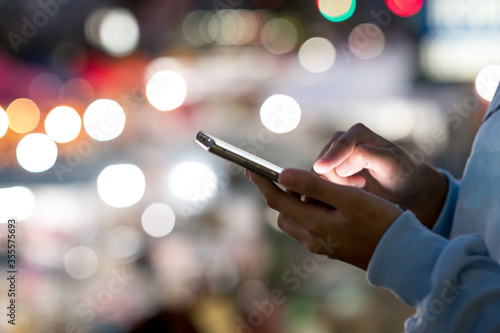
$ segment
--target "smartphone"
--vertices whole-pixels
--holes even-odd
[[[221,140],[209,135],[202,131],[199,131],[196,136],[196,141],[206,150],[252,171],[258,174],[277,182],[279,174],[283,171],[283,168],[275,165],[259,157],[245,151]]]

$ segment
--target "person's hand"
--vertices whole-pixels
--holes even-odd
[[[439,214],[445,201],[447,190],[447,180],[445,176],[427,163],[419,163],[413,159],[411,155],[402,148],[376,134],[362,124],[356,124],[346,132],[340,132],[336,133],[320,154],[314,164],[313,168],[316,173],[335,183],[363,188],[367,191],[399,205],[404,208],[412,211],[423,224],[431,229]]]
[[[278,221],[278,226],[292,237],[304,245],[313,253],[325,254],[330,258],[344,261],[365,270],[380,239],[388,228],[403,211],[397,206],[381,198],[360,189],[336,184],[309,172],[295,169],[286,169],[279,175],[279,181],[288,191],[283,191],[270,180],[245,169],[245,173],[257,187],[268,205],[279,212]],[[300,200],[300,195],[305,195],[316,202]]]

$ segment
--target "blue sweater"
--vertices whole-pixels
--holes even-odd
[[[443,171],[449,180],[449,186],[446,201],[439,218],[432,231],[424,227],[411,212],[407,211],[400,216],[386,232],[377,247],[368,268],[368,279],[373,285],[381,286],[390,290],[406,303],[416,308],[417,313],[406,321],[405,328],[407,332],[474,332],[487,333],[500,332],[500,112],[496,112],[500,107],[500,86],[488,109],[483,123],[477,135],[461,181],[454,180],[447,172]]]

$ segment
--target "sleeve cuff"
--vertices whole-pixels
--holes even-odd
[[[441,212],[432,230],[435,233],[444,237],[448,239],[450,234],[451,229],[460,187],[460,182],[454,179],[452,175],[448,171],[440,169],[439,171],[445,175],[448,180],[448,190],[446,199]]]
[[[438,258],[448,242],[445,238],[435,234],[421,224],[411,212],[406,211],[390,226],[381,239],[368,266],[367,275],[368,280],[371,284],[389,289],[404,302],[414,307],[431,291],[431,273]]]

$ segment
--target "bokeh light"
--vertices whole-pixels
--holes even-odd
[[[261,34],[262,43],[268,51],[274,54],[284,54],[293,50],[296,46],[298,42],[298,32],[296,27],[291,21],[284,18],[276,18],[269,21],[263,28]]]
[[[117,164],[115,165],[111,165],[102,170],[97,179],[97,187],[100,198],[107,204],[113,207],[120,208],[131,206],[139,201],[142,197],[145,191],[145,177],[142,171],[137,166],[130,164]]]
[[[62,82],[59,77],[53,74],[49,73],[42,73],[35,77],[30,84],[29,89],[29,96],[32,100],[41,101],[48,99],[54,99],[59,97],[59,92],[62,86]]]
[[[17,159],[21,167],[30,172],[36,173],[45,171],[51,168],[55,164],[58,153],[58,149],[56,144],[50,137],[45,134],[39,133],[33,133],[27,135],[19,141],[16,151]]]
[[[383,106],[378,119],[378,132],[384,137],[390,140],[399,140],[407,136],[411,133],[415,123],[415,114],[409,103],[403,100],[397,99],[390,101]]]
[[[335,61],[336,55],[336,50],[332,43],[328,39],[320,37],[314,37],[303,43],[299,50],[298,55],[299,62],[303,68],[312,73],[320,73],[326,71],[332,67]]]
[[[340,22],[345,20],[352,16],[355,10],[356,6],[356,0],[317,0],[317,6],[323,16],[327,19],[333,22]]]
[[[31,131],[36,128],[39,122],[40,116],[40,112],[38,107],[32,100],[24,98],[20,98],[13,101],[8,107],[6,111],[9,119],[9,126],[12,131],[19,133],[26,133]]]
[[[87,18],[85,22],[85,36],[88,42],[95,47],[99,48],[101,47],[100,38],[100,28],[104,17],[106,16],[110,9],[106,8],[100,8],[93,11]]]
[[[60,106],[53,109],[47,116],[45,122],[45,128],[47,135],[55,141],[59,143],[63,143],[71,141],[76,138],[79,134],[81,129],[82,122],[80,116],[73,108],[65,106]]]
[[[167,205],[163,203],[153,203],[146,208],[143,213],[141,219],[142,226],[145,232],[149,235],[156,238],[165,236],[169,234],[173,230],[175,223],[176,216],[173,210]]]
[[[102,19],[99,29],[99,37],[100,43],[103,49],[110,54],[116,56],[123,56],[129,54],[135,50],[139,42],[140,34],[138,22],[132,12],[123,8],[116,8],[106,12]]]
[[[0,138],[4,136],[6,133],[9,127],[9,118],[7,114],[4,110],[4,109],[0,107]]]
[[[349,47],[352,53],[361,59],[371,59],[381,54],[384,48],[385,44],[385,38],[384,34],[380,28],[376,25],[371,23],[364,23],[355,27],[351,32],[348,39]]]
[[[96,254],[93,250],[88,247],[84,246],[76,246],[69,250],[65,256],[64,261],[64,266],[67,273],[72,277],[76,279],[85,279],[91,277],[95,272],[97,268],[98,263],[98,259]]]
[[[141,237],[138,232],[134,229],[130,227],[126,226],[119,226],[114,228],[108,233],[107,237],[107,248],[113,257],[121,259],[126,258],[134,258],[138,255],[142,248],[142,241]]]
[[[290,96],[279,94],[271,96],[265,100],[260,109],[260,118],[263,125],[272,132],[280,134],[290,132],[298,126],[301,116],[301,109],[299,104]]]
[[[14,218],[18,221],[28,218],[34,211],[36,204],[35,196],[29,188],[21,186],[14,186],[16,187],[0,188],[0,223],[7,223],[9,218]]]
[[[184,19],[182,25],[182,30],[184,38],[190,43],[195,46],[202,46],[207,44],[209,42],[202,35],[202,30],[200,24],[204,16],[207,15],[208,11],[199,9],[200,10],[195,10],[189,13]],[[210,20],[210,18],[207,19]]]
[[[187,92],[187,86],[185,81],[181,75],[174,71],[168,70],[160,71],[154,74],[149,80],[146,87],[146,94],[148,100],[152,106],[161,111],[169,111],[178,108],[185,100]]]
[[[116,138],[121,134],[125,126],[126,117],[123,108],[115,101],[107,99],[99,99],[90,104],[87,108],[84,114],[83,121],[84,127],[89,136],[98,141],[108,141]]]
[[[482,69],[478,74],[475,81],[475,87],[478,94],[484,99],[491,102],[498,87],[500,82],[500,65],[489,65]]]
[[[406,17],[412,16],[418,13],[421,9],[423,5],[423,0],[385,0],[387,7],[394,13],[399,16]]]
[[[167,184],[172,194],[174,194],[179,199],[190,202],[196,202],[202,204],[207,202],[217,194],[218,190],[218,179],[212,169],[206,165],[198,162],[182,162],[172,169],[167,180]]]

